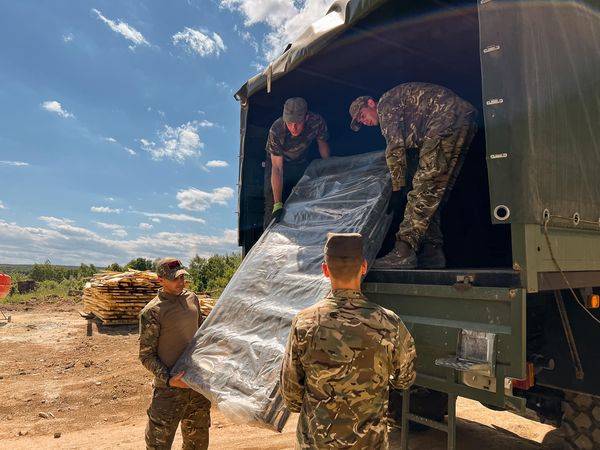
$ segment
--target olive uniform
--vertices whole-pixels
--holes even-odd
[[[146,429],[145,436],[147,449],[170,449],[180,421],[183,440],[183,449],[207,449],[209,440],[210,414],[210,402],[203,396],[192,389],[183,389],[168,386],[170,371],[191,340],[203,320],[198,299],[195,293],[185,290],[178,296],[165,293],[161,289],[157,296],[143,308],[140,314],[140,339],[139,358],[143,365],[154,374],[153,393],[151,404],[147,412],[149,419]]]
[[[454,185],[463,163],[467,150],[477,130],[476,122],[477,112],[476,108],[447,88],[433,84],[413,82],[399,85],[385,93],[377,103],[377,113],[382,133],[386,141],[386,158],[391,175],[393,191],[397,191],[407,186],[407,149],[417,149],[419,153],[419,162],[417,170],[412,179],[412,189],[409,193],[403,220],[397,234],[397,239],[407,242],[414,250],[418,250],[422,241],[430,242],[436,245],[442,245],[443,241],[440,225],[440,206],[447,198]],[[366,105],[367,97],[358,97],[351,107],[351,114]],[[352,128],[357,130],[359,126],[353,113]]]
[[[280,390],[286,405],[291,411],[300,413],[297,431],[297,449],[325,449],[329,448],[360,449],[388,449],[387,414],[390,383],[396,389],[408,389],[415,380],[414,363],[416,352],[412,337],[398,315],[371,302],[359,291],[347,289],[336,289],[318,303],[298,313],[293,320],[282,366]],[[347,240],[339,250],[347,252],[350,246]]]
[[[266,157],[264,187],[265,197],[265,210],[264,223],[265,229],[270,221],[274,202],[271,181],[271,155],[283,157],[284,161],[283,180],[282,201],[285,201],[303,174],[310,161],[307,158],[309,149],[314,140],[328,141],[329,137],[326,121],[318,114],[308,111],[303,131],[300,135],[295,137],[291,135],[282,116],[271,125],[266,146]]]

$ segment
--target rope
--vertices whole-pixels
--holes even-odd
[[[581,301],[572,287],[569,281],[554,255],[554,254],[548,234],[548,224],[550,220],[550,217],[547,217],[544,223],[544,233],[545,237],[548,247],[551,258],[556,267],[559,271],[572,295],[576,301],[579,306],[583,309],[585,313],[589,315],[594,321],[600,325],[600,319],[594,316]]]

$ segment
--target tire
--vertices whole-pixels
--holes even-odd
[[[600,449],[600,397],[566,392],[563,404],[563,415],[560,432],[566,450],[595,450]]]

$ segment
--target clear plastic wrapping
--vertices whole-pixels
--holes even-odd
[[[360,232],[364,237],[366,259],[371,264],[379,249],[390,223],[386,210],[391,190],[389,173],[383,152],[374,152],[348,157],[333,158],[312,162],[286,202],[283,220],[269,227],[247,255],[213,310],[173,369],[173,373],[185,371],[184,381],[208,398],[229,418],[239,423],[250,423],[281,431],[289,415],[278,392],[280,366],[292,319],[296,313],[320,300],[330,289],[329,282],[322,274],[323,249],[328,232]]]

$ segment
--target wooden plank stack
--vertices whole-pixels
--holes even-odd
[[[108,325],[137,324],[138,320],[138,314],[145,305],[156,296],[160,285],[156,274],[148,271],[130,270],[126,272],[105,272],[95,275],[85,286],[83,293],[84,311],[91,313],[101,320],[103,324]]]

